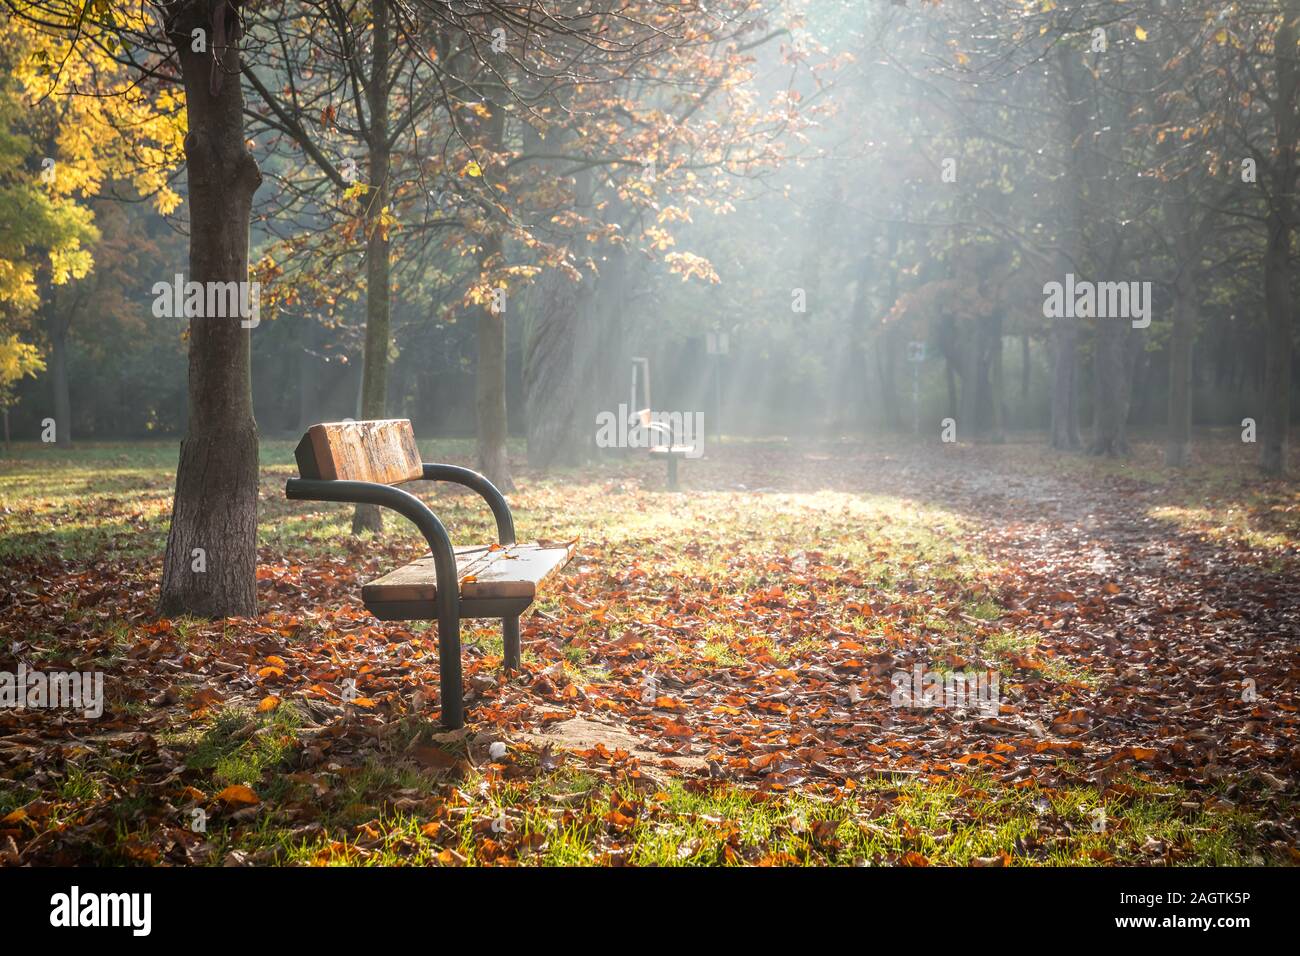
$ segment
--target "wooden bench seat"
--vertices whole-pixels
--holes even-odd
[[[674,443],[672,429],[660,423],[654,421],[651,409],[647,408],[638,411],[636,414],[641,427],[652,433],[660,443],[652,445],[648,448],[649,454],[654,457],[666,458],[667,464],[667,489],[674,491],[678,490],[678,461],[690,457],[695,453],[695,446]]]
[[[459,629],[461,617],[502,618],[504,668],[511,671],[521,668],[519,615],[531,605],[542,582],[555,575],[571,558],[573,545],[516,544],[513,516],[502,493],[481,474],[459,466],[421,462],[409,419],[327,423],[312,426],[294,449],[300,477],[287,480],[285,491],[289,499],[371,504],[395,510],[417,525],[429,549],[428,554],[363,586],[362,601],[370,611],[382,620],[437,620],[443,725],[453,729],[464,725]],[[419,480],[455,482],[476,492],[490,507],[498,529],[496,544],[454,547],[441,521],[419,498],[397,485]]]
[[[571,544],[546,548],[538,544],[495,546],[459,546],[455,548],[462,618],[501,617],[522,612],[533,602],[541,584],[565,566],[574,553]],[[375,616],[385,620],[402,620],[435,616],[437,588],[434,557],[429,554],[365,584],[362,589],[362,601]]]

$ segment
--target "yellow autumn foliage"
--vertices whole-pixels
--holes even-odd
[[[55,286],[86,276],[93,268],[92,247],[99,237],[88,202],[114,183],[128,186],[164,214],[174,211],[181,201],[168,179],[182,159],[185,128],[183,99],[177,89],[147,87],[114,59],[105,37],[43,29],[6,11],[0,13],[0,324],[13,331],[39,307],[41,279]],[[119,21],[142,31],[157,29],[138,9],[114,12]]]

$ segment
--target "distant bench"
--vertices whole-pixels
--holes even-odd
[[[678,490],[678,461],[691,456],[695,450],[695,446],[677,444],[671,426],[653,420],[653,412],[647,408],[636,413],[640,426],[652,435],[657,443],[650,446],[648,452],[653,457],[667,459],[667,489],[674,491]]]
[[[463,727],[464,713],[459,631],[461,618],[502,618],[505,668],[509,671],[520,668],[519,615],[531,605],[541,584],[562,569],[574,552],[572,546],[547,547],[537,544],[516,544],[512,513],[502,493],[482,475],[462,467],[421,462],[410,420],[377,420],[312,425],[294,450],[300,477],[287,480],[285,492],[288,499],[372,504],[397,511],[418,526],[429,547],[429,554],[362,586],[362,602],[381,620],[437,620],[442,724],[451,729]],[[468,487],[484,498],[496,519],[498,543],[494,545],[453,547],[442,522],[419,498],[395,485],[414,480],[447,481]]]

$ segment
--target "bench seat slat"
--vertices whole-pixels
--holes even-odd
[[[461,601],[513,599],[534,600],[540,584],[564,567],[573,554],[574,546],[543,547],[537,544],[517,544],[503,547],[479,546],[462,546],[455,548]],[[435,600],[437,591],[434,561],[431,555],[426,555],[406,565],[365,584],[361,590],[365,605]]]

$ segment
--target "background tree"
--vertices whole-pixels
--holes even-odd
[[[242,85],[226,78],[239,75],[240,4],[234,0],[180,0],[160,8],[160,17],[146,8],[120,10],[103,1],[81,4],[56,0],[7,4],[13,15],[38,29],[60,53],[55,62],[61,63],[74,53],[84,59],[100,54],[132,72],[131,83],[180,81],[184,90],[186,179],[190,232],[189,279],[195,282],[247,282],[251,199],[261,177],[244,139]],[[188,433],[181,445],[170,532],[164,558],[160,610],[167,615],[186,613],[204,616],[253,615],[256,609],[256,515],[258,438],[253,413],[249,371],[249,334],[239,320],[193,317],[190,322]]]
[[[592,454],[593,414],[627,400],[629,356],[651,358],[656,407],[703,410],[735,432],[840,433],[911,428],[913,368],[921,435],[933,438],[941,417],[957,417],[962,437],[993,441],[1028,428],[1065,447],[1083,448],[1080,423],[1092,422],[1089,448],[1122,455],[1131,429],[1161,429],[1171,465],[1190,455],[1192,427],[1270,418],[1264,387],[1289,371],[1295,350],[1268,346],[1270,303],[1295,294],[1294,246],[1267,226],[1289,220],[1274,181],[1294,163],[1279,162],[1277,81],[1288,72],[1282,0],[1232,7],[1109,0],[1007,0],[854,6],[837,0],[672,8],[630,1],[596,6],[557,3],[526,9],[428,4],[391,7],[389,192],[375,208],[366,138],[374,9],[319,4],[260,6],[245,14],[245,46],[256,58],[245,92],[249,139],[273,187],[259,192],[253,243],[268,303],[250,370],[261,427],[282,436],[323,417],[357,416],[362,364],[386,356],[386,414],[413,416],[423,433],[478,438],[478,463],[504,485],[521,464],[499,453],[507,436],[526,436],[531,467],[580,463]],[[1152,280],[1155,296],[1152,327],[1043,317],[1043,284],[1069,273],[1102,281]],[[72,366],[110,345],[128,368],[157,368],[157,396],[176,395],[175,342],[130,341],[123,321],[74,324]],[[77,414],[86,434],[170,434],[183,425],[186,402],[141,402],[134,384]],[[367,256],[379,207],[390,270],[388,349],[365,351]],[[48,382],[16,384],[15,423],[28,430],[49,412]],[[732,354],[720,360],[703,354],[707,332],[728,331]],[[154,216],[148,232],[165,262],[175,250]],[[116,52],[126,64],[152,63],[139,41]],[[909,364],[908,342],[926,343],[926,361]],[[341,175],[347,158],[357,165],[356,183]],[[72,390],[99,388],[78,372]],[[253,78],[284,108],[271,110]]]
[[[178,119],[179,104],[168,86],[151,93],[111,58],[111,50],[90,44],[68,45],[55,34],[42,32],[20,18],[6,17],[7,57],[11,59],[21,125],[32,146],[33,158],[25,165],[38,168],[41,183],[52,197],[76,204],[95,218],[91,200],[102,195],[101,210],[110,204],[112,196],[122,201],[145,199],[161,214],[171,214],[181,200],[169,181],[180,159],[183,129]],[[44,275],[39,282],[41,327],[48,345],[54,419],[57,424],[57,443],[65,448],[71,444],[73,431],[68,369],[68,340],[72,322],[99,289],[102,273],[82,282],[54,282],[62,276]],[[93,242],[84,250],[92,262],[96,249]],[[124,263],[109,263],[110,272]]]

